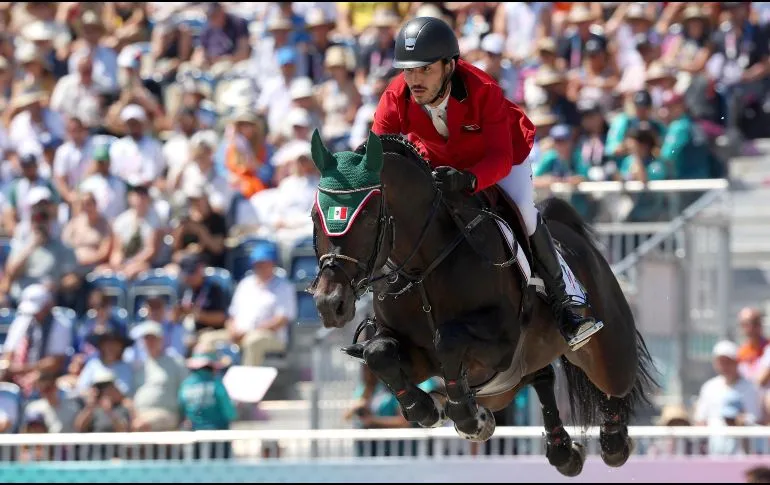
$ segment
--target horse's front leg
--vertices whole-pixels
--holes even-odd
[[[411,373],[409,358],[395,338],[383,332],[378,334],[364,344],[363,357],[368,367],[382,382],[386,384],[397,399],[400,405],[402,413],[409,422],[418,424],[423,427],[436,427],[442,425],[445,420],[443,409],[439,401],[416,386],[408,377]]]
[[[445,408],[447,416],[454,421],[456,430],[461,437],[469,440],[482,442],[487,440],[493,435],[495,428],[495,420],[492,412],[478,404],[470,389],[467,379],[467,370],[464,363],[472,337],[467,331],[464,323],[460,322],[444,324],[437,330],[435,338],[435,346],[438,358],[441,364],[447,393],[447,400]]]
[[[584,448],[578,443],[573,442],[563,425],[559,412],[554,391],[555,379],[555,372],[551,364],[531,375],[531,383],[537,394],[540,402],[546,435],[546,456],[552,466],[556,467],[559,472],[568,477],[574,477],[581,473],[586,455]]]

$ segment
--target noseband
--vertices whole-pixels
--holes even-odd
[[[318,191],[336,194],[346,194],[379,189],[381,193],[380,213],[378,219],[376,245],[370,256],[367,264],[356,258],[333,251],[319,256],[319,271],[308,289],[309,292],[313,293],[323,271],[328,268],[336,268],[342,272],[350,286],[355,298],[359,299],[362,295],[371,290],[372,285],[377,282],[389,277],[392,273],[397,276],[402,269],[409,263],[419,250],[437,213],[442,200],[442,195],[440,191],[436,190],[431,209],[412,252],[400,265],[392,271],[375,276],[377,269],[375,265],[380,256],[386,233],[390,230],[391,249],[395,242],[395,224],[392,216],[388,215],[385,200],[385,187],[381,184],[376,186],[342,191],[319,188]],[[352,278],[342,265],[346,261],[352,263],[366,276],[356,282],[356,275]],[[314,248],[317,252],[316,235],[314,231]]]

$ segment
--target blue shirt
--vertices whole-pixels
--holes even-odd
[[[124,395],[129,396],[133,395],[133,370],[130,364],[124,361],[118,361],[109,366],[105,366],[100,357],[97,355],[87,361],[78,379],[76,389],[80,395],[84,393],[93,385],[94,377],[100,369],[108,369],[114,372],[116,376],[116,386]]]

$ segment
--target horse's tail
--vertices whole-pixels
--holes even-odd
[[[598,412],[604,401],[604,395],[589,379],[583,370],[569,362],[567,358],[562,355],[562,362],[568,385],[571,412],[575,423],[581,426],[589,426],[599,424]],[[635,383],[631,391],[624,397],[620,399],[620,412],[627,423],[637,406],[651,404],[648,397],[657,384],[652,374],[654,367],[653,361],[642,336],[638,330],[634,330],[636,337],[636,342],[638,363]],[[583,220],[577,211],[566,201],[556,198],[548,198],[538,204],[543,218],[547,220],[557,221],[565,225],[584,238],[599,252],[598,239],[595,233]]]
[[[601,424],[599,412],[604,402],[605,396],[589,379],[583,370],[571,363],[566,357],[562,356],[561,361],[567,382],[571,413],[573,421],[576,425],[584,427]],[[648,396],[657,385],[652,374],[653,362],[645,343],[640,333],[636,330],[636,338],[638,361],[636,380],[631,392],[619,400],[619,411],[623,422],[627,422],[634,414],[634,410],[641,406],[649,406],[651,403]]]

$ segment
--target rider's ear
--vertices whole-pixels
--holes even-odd
[[[383,149],[381,141],[377,135],[370,131],[366,146],[366,154],[365,159],[366,167],[370,172],[378,173],[381,171],[383,164]]]
[[[335,166],[337,162],[333,156],[324,145],[319,133],[318,129],[315,129],[312,136],[311,143],[311,155],[314,163],[321,173]]]

